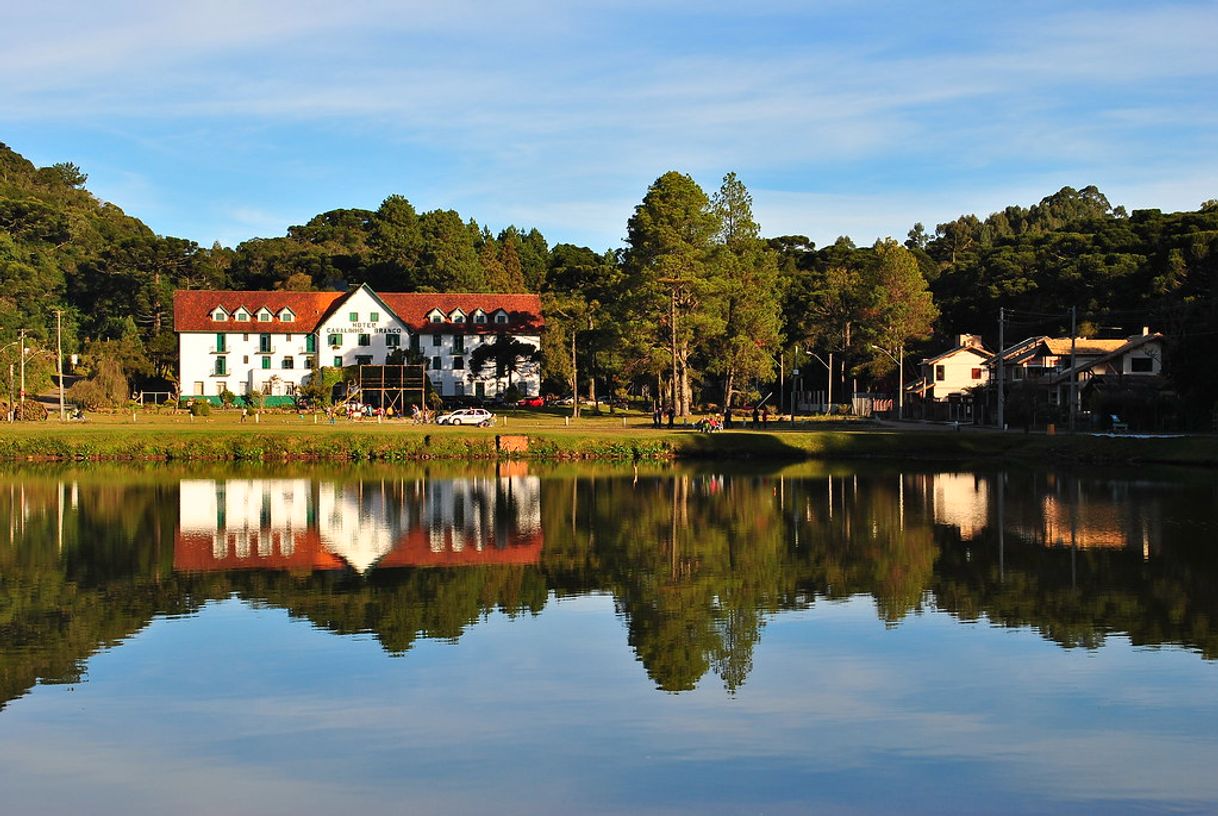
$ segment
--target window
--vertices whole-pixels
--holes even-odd
[[[342,346],[342,334],[333,333],[328,335],[328,345],[332,348],[336,348]]]
[[[495,315],[495,322],[498,324],[506,324],[508,321],[508,317],[506,313],[500,312]]]
[[[419,353],[420,351],[420,335],[416,334],[410,336],[410,348],[412,352]]]
[[[196,381],[194,384],[195,386],[194,393],[197,395],[204,395],[204,382],[200,381]]]
[[[1132,357],[1130,360],[1130,371],[1133,373],[1153,373],[1153,359],[1149,357]]]
[[[226,358],[222,357],[216,357],[214,363],[213,375],[218,376],[223,376],[227,374]]]
[[[1022,367],[1015,367],[1013,374],[1013,378],[1016,380],[1022,380],[1024,377],[1024,371]]]
[[[292,341],[293,335],[289,333],[284,335],[284,340],[289,343]]]
[[[456,315],[453,319],[453,323],[462,324],[466,321],[465,320],[464,316],[460,315]]]
[[[369,320],[374,323],[379,321],[380,317],[378,312],[374,311],[370,313]]]
[[[305,350],[309,353],[315,353],[317,350],[316,335],[309,334],[311,335],[306,335]]]
[[[438,334],[432,334],[432,346],[437,347],[442,345],[442,335]]]
[[[227,351],[226,346],[226,335],[222,333],[216,333],[215,350],[218,353],[224,353]]]
[[[401,344],[401,338],[400,334],[385,334],[385,343],[387,348],[399,348]]]
[[[356,355],[356,365],[367,366],[372,364],[372,355]]]
[[[216,395],[221,396],[228,390],[227,381],[218,381],[216,384]]]
[[[455,356],[452,360],[452,370],[464,370],[464,358],[460,356]]]
[[[430,317],[430,322],[435,323],[439,323],[443,322],[443,316],[439,313],[433,313]]]
[[[217,308],[212,314],[212,319],[219,322],[227,321],[228,317],[227,313],[221,308]]]
[[[935,365],[935,381],[944,381],[946,378],[946,370],[945,365]]]
[[[294,322],[295,316],[293,312],[287,308],[283,308],[279,314],[279,319],[283,322]]]
[[[235,314],[235,320],[241,322],[247,322],[250,320],[250,316],[248,312],[242,308],[238,310]]]
[[[249,334],[247,333],[243,333],[242,335],[242,339],[245,343],[249,341]]]
[[[349,312],[349,322],[354,323],[359,322],[359,317],[358,312]]]
[[[486,315],[480,312],[476,312],[474,316],[473,322],[476,324],[486,324]]]
[[[243,355],[243,359],[242,360],[243,364],[247,364],[250,362],[249,357],[249,355]]]
[[[261,358],[261,368],[268,371],[271,367],[271,359],[268,355]]]
[[[316,364],[315,362],[315,358],[310,356],[306,356],[303,360],[303,367],[310,370],[314,368]]]
[[[282,358],[282,363],[281,367],[286,370],[294,369],[294,358],[291,356],[286,356]]]
[[[265,354],[271,353],[271,334],[259,334],[259,352]]]
[[[438,356],[432,358],[431,368],[438,371],[442,369],[442,358]]]
[[[371,345],[371,334],[358,334],[358,345],[362,347],[366,347]]]
[[[334,356],[332,361],[333,367],[339,368],[343,368],[343,358],[340,356]]]
[[[465,349],[464,340],[465,339],[463,335],[455,335],[453,338],[452,349],[453,353],[463,353]]]
[[[258,321],[261,322],[269,322],[272,320],[272,316],[268,309],[263,308],[257,313]]]
[[[980,380],[982,377],[982,368],[971,368],[971,380]]]

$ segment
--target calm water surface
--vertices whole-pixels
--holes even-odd
[[[1218,491],[1213,473],[941,472],[814,465],[783,470],[511,467],[29,469],[0,472],[0,811],[31,814],[572,813],[1094,813],[1218,811]]]

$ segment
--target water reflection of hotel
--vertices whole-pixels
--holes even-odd
[[[533,475],[503,475],[483,478],[386,480],[367,482],[317,482],[307,479],[184,480],[180,485],[180,522],[175,541],[175,569],[186,571],[261,569],[307,571],[351,568],[363,573],[372,568],[520,564],[537,563],[543,544],[540,515],[540,480]]]

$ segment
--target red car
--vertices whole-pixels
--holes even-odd
[[[518,407],[527,407],[534,408],[543,407],[545,404],[545,400],[540,396],[532,396],[523,398],[516,403]]]

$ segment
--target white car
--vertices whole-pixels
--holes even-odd
[[[474,425],[485,427],[493,424],[495,416],[484,408],[465,408],[456,410],[441,415],[436,419],[438,425]]]

